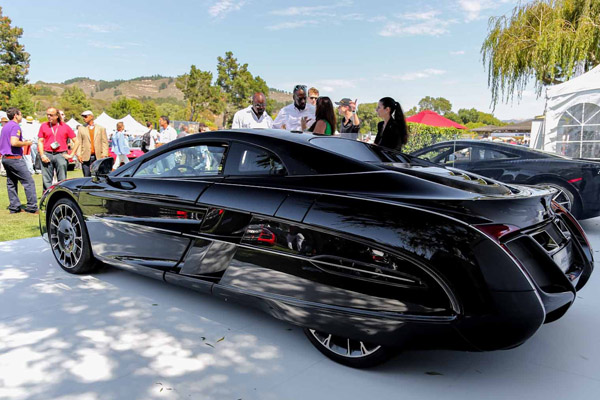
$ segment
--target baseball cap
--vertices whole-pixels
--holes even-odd
[[[33,122],[34,120],[32,116],[28,116],[25,118],[27,122]]]
[[[342,98],[339,102],[335,102],[336,105],[341,106],[349,106],[351,101],[353,101],[349,98]]]
[[[7,113],[4,111],[0,111],[0,121],[3,122],[8,122]]]
[[[82,118],[83,117],[90,115],[93,115],[92,111],[88,110],[87,110],[81,113]]]

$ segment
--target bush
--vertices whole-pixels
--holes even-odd
[[[422,124],[408,122],[409,139],[407,144],[403,147],[402,152],[409,153],[441,141],[456,139],[460,138],[465,132],[462,130],[455,128],[434,127]]]

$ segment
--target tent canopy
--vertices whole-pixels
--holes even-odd
[[[429,110],[424,110],[415,115],[411,116],[406,119],[407,122],[420,123],[426,125],[438,127],[451,127],[459,129],[467,129],[466,127],[455,122],[440,115],[433,111]]]
[[[116,131],[116,124],[119,122],[123,122],[125,130],[128,134],[135,135],[135,136],[142,135],[148,130],[148,128],[135,120],[130,114],[120,119],[116,119],[111,117],[104,112],[95,119],[95,123],[102,126],[106,128],[107,132],[112,132]]]
[[[552,152],[572,157],[592,158],[600,159],[600,65],[586,73],[561,84],[553,86],[547,88],[546,97],[547,96],[545,121],[542,133],[535,138],[537,147]]]
[[[548,87],[547,90],[547,97],[549,98],[587,91],[600,89],[600,64],[586,73],[560,84]]]
[[[76,130],[77,126],[81,125],[80,123],[73,118],[70,119],[70,120],[65,123],[72,129],[72,130],[76,132]]]
[[[115,130],[117,122],[119,122],[118,120],[111,117],[107,114],[104,111],[102,114],[95,118],[95,123],[103,127],[109,131],[109,132]]]
[[[148,128],[144,125],[135,120],[129,113],[127,116],[121,119],[125,126],[125,130],[129,133],[135,135],[142,135],[148,131]]]

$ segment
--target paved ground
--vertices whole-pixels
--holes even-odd
[[[111,399],[289,399],[503,399],[516,398],[539,399],[597,399],[600,392],[600,280],[598,269],[566,316],[557,322],[543,326],[532,339],[518,349],[488,353],[473,353],[446,351],[407,351],[385,365],[366,371],[353,370],[331,362],[309,344],[300,329],[278,321],[255,310],[232,304],[144,277],[110,268],[92,276],[73,276],[62,271],[55,262],[46,243],[40,238],[0,243],[0,399],[106,400]],[[583,222],[600,258],[600,218]]]

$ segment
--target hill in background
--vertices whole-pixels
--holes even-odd
[[[62,83],[51,83],[39,81],[34,84],[42,88],[48,88],[59,97],[67,87],[76,86],[83,90],[87,97],[91,99],[100,100],[108,102],[112,102],[120,97],[135,98],[142,100],[149,99],[155,100],[160,99],[175,99],[178,101],[184,101],[183,93],[175,86],[175,78],[157,75],[146,77],[139,77],[127,80],[116,80],[112,81],[96,80],[85,77],[79,77],[67,80]],[[292,103],[292,94],[281,90],[270,88],[269,97],[280,103]]]

